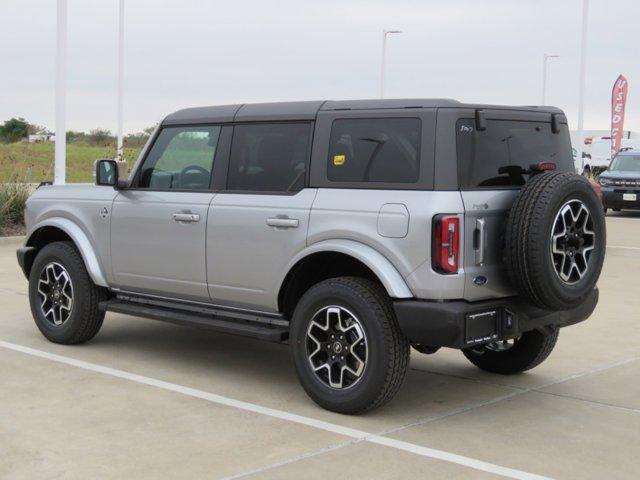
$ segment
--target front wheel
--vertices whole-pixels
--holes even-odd
[[[406,374],[409,358],[409,343],[400,331],[388,296],[381,287],[369,280],[352,277],[340,277],[326,280],[317,284],[307,291],[297,305],[293,315],[290,336],[291,352],[299,379],[307,394],[318,404],[324,408],[341,413],[352,414],[362,413],[382,405],[391,399],[398,391]]]
[[[47,245],[38,252],[30,272],[29,281],[29,297],[32,314],[38,328],[47,339],[55,343],[66,344],[74,344],[86,342],[97,334],[102,325],[104,314],[98,307],[98,303],[105,298],[105,291],[93,283],[85,267],[82,257],[71,242],[56,242]]]
[[[489,344],[462,350],[465,357],[482,370],[500,374],[516,374],[533,368],[541,363],[549,356],[557,341],[559,329],[555,328],[551,328],[544,330],[535,330],[523,333],[519,338],[507,341],[494,342]]]

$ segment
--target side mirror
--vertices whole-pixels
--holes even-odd
[[[95,184],[99,186],[110,186],[116,188],[118,184],[118,166],[116,161],[111,159],[98,159],[95,163]]]

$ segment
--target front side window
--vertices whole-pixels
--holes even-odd
[[[187,127],[165,127],[161,131],[144,161],[141,170],[138,187],[155,189],[200,190],[209,190],[213,162],[221,128],[220,126],[191,126]]]
[[[303,188],[307,163],[310,153],[311,123],[264,123],[256,124],[235,125],[234,129],[228,173],[227,186],[228,190],[286,192],[296,192]]]
[[[386,118],[382,119],[345,119],[335,120],[332,125],[327,172],[329,180],[335,182],[360,182],[415,183],[419,177],[419,151],[421,132],[421,121],[416,118]]]
[[[461,188],[504,187],[514,187],[523,185],[528,177],[531,165],[546,162],[554,162],[558,170],[568,171],[573,168],[572,152],[567,125],[561,124],[560,132],[552,133],[550,122],[498,120],[487,120],[487,128],[482,131],[476,130],[474,119],[459,119],[456,125],[458,168]]]

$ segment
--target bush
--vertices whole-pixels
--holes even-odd
[[[17,182],[5,183],[0,184],[0,229],[11,226],[24,224],[24,211],[26,201],[30,194],[30,189],[29,184]]]

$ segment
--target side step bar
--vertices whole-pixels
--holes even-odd
[[[101,310],[154,319],[176,324],[192,326],[226,333],[239,335],[274,342],[280,342],[288,339],[289,329],[287,325],[250,321],[245,318],[237,317],[231,312],[224,312],[224,315],[201,312],[195,312],[179,308],[173,308],[132,301],[122,300],[118,298],[100,302],[99,306]]]

